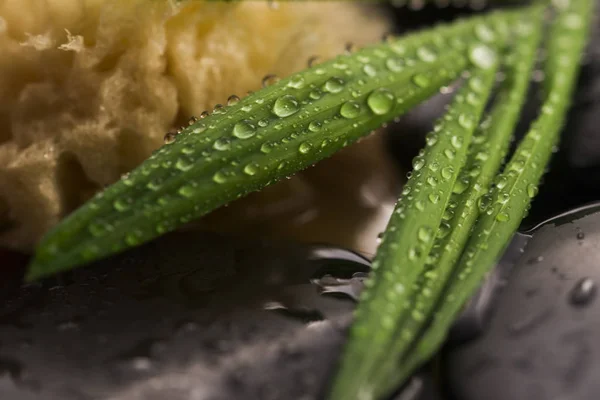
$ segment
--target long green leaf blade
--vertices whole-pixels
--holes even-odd
[[[488,97],[492,90],[496,73],[496,49],[478,44],[472,51],[481,53],[487,61],[473,70],[473,74],[459,91],[444,117],[438,122],[424,152],[413,161],[413,173],[406,185],[403,194],[394,211],[372,265],[373,272],[366,284],[368,291],[361,297],[340,370],[331,393],[330,399],[347,399],[358,393],[358,398],[378,398],[385,393],[377,383],[380,379],[398,382],[393,375],[395,368],[380,370],[379,365],[395,354],[389,352],[397,343],[410,341],[414,333],[407,331],[397,332],[398,320],[407,305],[415,282],[433,245],[436,232],[453,186],[466,159],[467,146],[483,112]]]
[[[241,196],[261,188],[306,167],[344,147],[431,96],[438,88],[451,82],[468,66],[468,44],[494,28],[500,36],[506,35],[509,21],[519,15],[514,10],[470,19],[364,49],[353,54],[342,56],[294,75],[226,107],[216,108],[211,115],[185,127],[175,142],[164,146],[130,174],[101,193],[67,218],[42,240],[27,276],[30,280],[68,269],[140,244],[175,228]]]
[[[431,325],[420,340],[418,346],[402,366],[404,377],[432,355],[441,344],[451,324],[465,303],[472,295],[489,269],[496,263],[521,221],[537,191],[537,187],[552,153],[552,149],[558,142],[560,131],[565,119],[578,70],[580,57],[585,45],[593,10],[593,0],[572,0],[565,10],[560,10],[551,28],[548,44],[548,57],[545,67],[547,78],[547,93],[540,115],[495,183],[490,205],[477,223],[458,265],[456,273]]]

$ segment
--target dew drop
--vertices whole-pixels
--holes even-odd
[[[441,175],[444,180],[448,180],[453,176],[454,172],[454,168],[451,166],[447,166],[441,169]]]
[[[275,102],[272,109],[273,113],[279,117],[287,117],[296,113],[300,109],[298,100],[294,96],[290,95],[285,95],[278,98]]]
[[[197,126],[191,131],[195,134],[197,134],[201,133],[206,130],[206,126],[205,124],[201,124]]]
[[[583,306],[589,304],[594,298],[596,294],[597,290],[597,286],[595,282],[590,278],[583,278],[577,282],[571,291],[569,297],[570,303],[575,306]]]
[[[387,69],[391,71],[392,72],[398,72],[402,70],[403,68],[403,62],[401,59],[397,58],[388,58],[385,63]]]
[[[438,203],[440,199],[440,195],[434,193],[430,193],[428,197],[431,203],[436,204]]]
[[[393,107],[395,98],[392,92],[388,90],[380,88],[375,90],[368,96],[367,101],[368,106],[374,114],[379,115],[383,115],[391,111],[392,107]]]
[[[265,76],[264,76],[262,80],[262,87],[265,88],[270,86],[274,84],[279,81],[279,78],[274,74],[269,74]]]
[[[254,136],[256,132],[256,128],[250,120],[244,120],[235,124],[233,128],[233,135],[240,139],[246,139],[250,138]]]
[[[299,75],[291,78],[288,83],[287,86],[295,89],[300,89],[304,87],[305,83],[305,81],[303,77]]]
[[[123,212],[130,208],[133,199],[125,197],[127,198],[120,198],[114,201],[113,204],[114,209],[119,212]]]
[[[469,130],[473,128],[474,124],[472,119],[471,118],[468,114],[460,114],[458,118],[458,123],[462,128],[467,129]],[[456,146],[454,147],[459,148],[461,146],[457,147]],[[454,135],[453,139],[456,137]],[[454,145],[454,141],[452,144]]]
[[[495,39],[495,34],[493,30],[488,26],[484,24],[478,24],[475,28],[475,35],[479,40],[483,42],[490,43],[494,41]]]
[[[307,62],[307,66],[310,68],[317,65],[320,61],[320,57],[318,56],[313,56],[309,58]]]
[[[445,149],[444,151],[444,155],[450,160],[454,159],[455,155],[455,151],[451,149]]]
[[[272,142],[266,142],[262,144],[260,149],[262,153],[267,154],[271,152],[275,146],[274,145]]]
[[[538,188],[537,186],[533,184],[529,184],[527,187],[527,193],[530,198],[534,198],[537,194],[538,192]]]
[[[429,78],[426,75],[419,73],[413,76],[412,80],[414,84],[421,88],[425,88],[425,87],[429,86],[430,82]]]
[[[505,212],[501,212],[497,214],[496,219],[497,220],[501,222],[506,222],[510,220],[510,215],[507,213]]]
[[[363,71],[367,76],[372,77],[376,76],[377,72],[376,68],[374,67],[370,64],[367,64],[363,66]]]
[[[413,159],[412,166],[414,171],[419,171],[425,164],[424,158],[422,157],[416,157]]]
[[[221,104],[216,104],[213,108],[213,114],[223,114],[225,113],[225,109],[223,105]]]
[[[299,149],[298,149],[301,154],[307,154],[311,151],[313,147],[311,143],[309,142],[304,142],[300,144]]]
[[[193,159],[189,157],[179,157],[175,165],[176,168],[182,171],[187,171],[191,169],[193,167],[194,163]]]
[[[231,142],[230,139],[226,138],[219,138],[214,142],[213,147],[216,150],[221,151],[225,151],[229,150],[231,146]]]
[[[194,193],[194,190],[192,186],[190,185],[185,185],[181,187],[180,187],[178,191],[179,194],[184,197],[192,197]]]
[[[170,144],[174,142],[177,134],[174,132],[168,132],[164,137],[164,143],[166,144]]]
[[[349,101],[345,103],[341,107],[340,111],[340,115],[345,118],[350,119],[356,118],[360,115],[361,107],[359,103],[353,101]]]
[[[478,199],[477,204],[480,211],[481,212],[485,212],[491,203],[492,198],[488,195],[483,195]]]
[[[338,93],[342,91],[344,87],[345,83],[341,78],[333,77],[326,81],[322,89],[330,93]]]
[[[466,178],[459,178],[455,183],[453,187],[453,193],[457,194],[461,194],[468,188],[469,184],[469,180]]]
[[[479,44],[472,46],[469,50],[469,59],[473,65],[479,68],[484,69],[489,69],[495,65],[497,56],[495,51],[487,45]]]
[[[437,59],[437,55],[430,49],[426,47],[421,47],[417,49],[417,57],[423,61],[426,62],[432,62],[436,60]]]
[[[257,163],[253,162],[246,165],[243,170],[244,173],[251,176],[255,175],[259,170],[259,166]]]
[[[227,100],[227,104],[228,106],[232,106],[238,104],[240,100],[240,98],[236,95],[231,95]]]
[[[219,184],[222,184],[226,182],[227,180],[227,175],[222,171],[217,171],[213,176],[213,181]]]
[[[311,132],[316,132],[320,131],[322,126],[320,122],[316,121],[313,121],[309,123],[308,128]]]

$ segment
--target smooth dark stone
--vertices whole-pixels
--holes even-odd
[[[209,400],[320,399],[326,389],[337,362],[355,304],[351,296],[326,296],[322,287],[309,282],[319,279],[351,283],[359,291],[370,261],[349,251],[323,246],[310,246],[264,240],[249,240],[223,235],[185,232],[171,234],[122,254],[35,285],[18,287],[18,279],[13,282],[12,294],[0,304],[0,400],[75,400],[98,399],[125,400],[167,399],[172,400],[205,399]],[[398,400],[436,400],[433,380],[424,373],[414,378]]]
[[[595,208],[590,207],[586,210],[579,210],[571,215],[563,215],[537,229],[498,298],[495,309],[483,334],[471,341],[448,349],[445,358],[445,369],[448,385],[458,400],[549,400],[554,399],[597,400],[600,387],[600,302],[596,297],[596,287],[600,281],[600,212],[584,215]]]

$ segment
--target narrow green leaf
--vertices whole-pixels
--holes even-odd
[[[436,125],[433,132],[428,136],[428,146],[413,162],[413,172],[393,213],[372,265],[372,273],[366,284],[367,289],[361,297],[340,370],[331,392],[330,399],[366,398],[378,398],[385,393],[380,381],[400,383],[395,376],[396,366],[388,364],[388,360],[397,354],[393,350],[412,340],[414,332],[403,330],[398,332],[397,327],[413,291],[413,285],[422,269],[434,243],[435,235],[459,172],[466,159],[468,143],[479,122],[495,80],[497,61],[497,50],[491,47],[478,45],[470,50],[486,61],[478,63],[471,76],[455,97],[447,113]],[[423,316],[414,309],[413,318],[420,320]],[[381,368],[382,364],[388,368]]]
[[[487,16],[469,19],[370,47],[349,55],[344,55],[296,74],[226,107],[216,107],[212,114],[185,127],[173,143],[165,145],[135,170],[88,202],[46,235],[39,246],[27,275],[29,280],[68,269],[140,244],[171,230],[241,196],[269,185],[332,154],[431,96],[442,86],[451,82],[472,62],[479,62],[478,54],[470,51],[469,45],[474,42],[500,40],[507,34],[510,21],[518,17],[518,11],[505,11]]]
[[[529,13],[529,17],[516,27],[517,34],[510,53],[507,57],[511,62],[506,73],[507,77],[488,117],[480,127],[471,144],[467,162],[462,169],[444,214],[444,219],[438,232],[438,237],[429,256],[428,264],[416,283],[416,296],[412,299],[410,312],[404,311],[399,330],[413,333],[413,337],[418,337],[429,322],[429,317],[415,318],[413,316],[431,316],[461,254],[479,215],[479,208],[489,201],[487,193],[493,179],[498,172],[510,145],[510,139],[517,123],[521,108],[525,100],[532,70],[535,62],[535,57],[541,38],[544,7],[536,7]],[[397,380],[402,380],[408,377],[401,373],[402,361],[415,341],[397,341],[390,353],[396,355],[380,365],[380,369],[390,369],[397,379],[382,379],[379,384],[392,390]],[[385,376],[380,373],[374,376]]]
[[[564,10],[560,10],[550,30],[548,45],[548,57],[545,67],[547,78],[547,94],[539,116],[507,165],[496,181],[489,205],[476,224],[448,289],[442,301],[438,306],[434,320],[420,340],[418,346],[402,366],[404,377],[436,351],[441,344],[451,324],[467,300],[471,297],[485,275],[498,260],[520,223],[529,206],[531,199],[537,194],[537,186],[551,156],[553,147],[557,144],[568,108],[579,66],[580,56],[586,42],[590,21],[593,15],[593,0],[571,0]]]

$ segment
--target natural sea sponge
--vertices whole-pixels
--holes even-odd
[[[370,6],[328,2],[282,2],[273,7],[266,2],[240,2],[228,3],[195,1],[181,2],[149,0],[5,0],[0,3],[0,197],[0,245],[30,251],[46,231],[99,190],[113,182],[140,163],[162,144],[165,133],[188,118],[225,101],[230,94],[242,95],[260,87],[262,77],[269,73],[285,76],[304,68],[308,59],[315,54],[327,59],[340,53],[348,41],[360,45],[378,40],[388,28],[386,21]],[[384,177],[389,176],[390,167],[382,157],[380,140],[375,136],[306,172],[235,204],[226,212],[215,213],[206,223],[215,226],[256,227],[256,210],[270,210],[271,215],[261,215],[261,230],[268,234],[273,217],[280,217],[291,209],[295,212],[319,209],[318,197],[333,183],[345,197],[343,209],[352,208],[352,197],[358,206],[376,212],[394,194]],[[359,187],[372,185],[375,176],[377,197],[372,204],[364,205],[365,197]],[[328,238],[299,231],[311,228],[305,223],[300,230],[277,227],[293,236],[323,240]],[[340,164],[363,173],[353,177],[340,177],[335,166]],[[366,142],[377,155],[366,156],[359,150]]]

